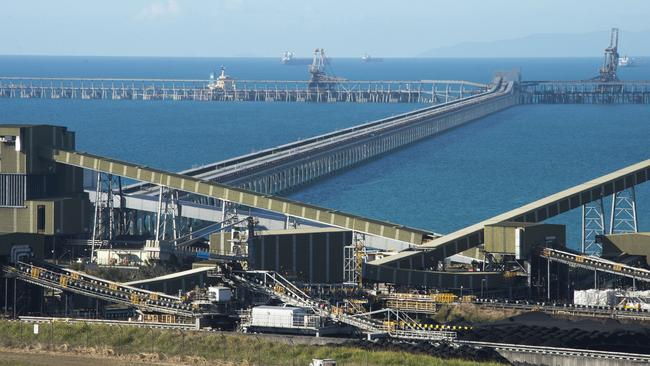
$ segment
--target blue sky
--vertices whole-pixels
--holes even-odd
[[[529,0],[403,0],[399,1],[377,0],[138,0],[0,0],[0,54],[86,55],[157,56],[277,56],[288,49],[306,57],[314,47],[325,47],[332,56],[358,56],[366,52],[385,57],[414,56],[430,49],[469,42],[484,42],[520,37],[540,33],[584,33],[607,30],[616,25],[627,31],[641,31],[650,29],[650,0],[589,1]]]

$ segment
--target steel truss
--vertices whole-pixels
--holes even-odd
[[[602,197],[594,201],[588,203],[582,206],[582,253],[599,256],[602,252],[602,244],[596,238],[605,234],[606,230],[604,216],[603,200]]]
[[[638,228],[635,187],[631,187],[612,194],[612,202],[609,223],[609,230],[606,226],[604,219],[605,214],[602,197],[583,206],[582,213],[582,253],[599,256],[602,254],[602,244],[598,237],[607,234],[631,233],[638,232]]]
[[[126,232],[130,226],[128,216],[124,214],[122,208],[124,205],[124,196],[122,192],[122,186],[121,177],[110,174],[97,172],[93,225],[92,238],[92,247],[91,260],[95,260],[95,250],[97,246],[101,247],[101,243],[106,240],[112,240],[113,238]]]
[[[612,195],[612,203],[610,221],[609,234],[628,233],[633,233],[638,232],[638,227],[635,189],[633,185],[632,187],[622,191],[617,192]]]
[[[173,239],[176,240],[179,236],[179,228],[180,224],[178,219],[180,216],[180,208],[178,196],[178,191],[160,186],[158,198],[158,208],[156,218],[156,225],[155,236],[156,240],[167,240],[168,222],[171,224],[171,234]]]

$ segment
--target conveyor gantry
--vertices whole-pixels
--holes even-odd
[[[375,334],[381,333],[385,333],[381,323],[370,318],[363,317],[359,318],[353,317],[343,314],[335,314],[329,304],[313,299],[292,283],[278,273],[271,271],[259,271],[234,271],[225,275],[239,286],[243,286],[252,291],[264,294],[270,297],[276,298],[289,305],[306,308],[321,316],[342,322],[356,327],[364,331]]]
[[[83,168],[150,183],[194,194],[231,202],[245,206],[279,213],[315,222],[418,245],[434,237],[434,233],[391,223],[367,218],[290,200],[285,198],[266,195],[217,183],[126,162],[85,153],[70,151],[55,150],[44,157],[55,161],[59,163]]]
[[[471,248],[484,242],[484,226],[508,221],[523,222],[540,222],[588,203],[645,182],[650,178],[650,160],[645,160],[587,182],[575,186],[486,220],[433,240],[418,247],[416,251],[406,251],[371,262],[367,266],[367,274],[380,281],[387,278],[411,278],[411,275],[400,273],[406,270],[406,274],[413,269],[434,267],[439,260]]]
[[[544,248],[541,253],[542,257],[554,262],[562,263],[574,267],[604,272],[634,279],[646,282],[650,282],[650,270],[626,265],[622,263],[615,262],[594,256],[589,255],[577,254],[550,248]]]
[[[178,297],[150,291],[99,278],[75,271],[48,264],[17,262],[14,266],[4,265],[3,271],[14,274],[18,279],[43,287],[55,290],[71,292],[98,299],[116,303],[126,304],[142,311],[165,313],[186,317],[196,317],[201,315],[201,309],[193,307],[191,303]]]
[[[394,309],[384,309],[368,313],[350,315],[324,301],[313,299],[281,275],[272,271],[234,271],[223,275],[234,281],[240,286],[244,286],[252,290],[280,300],[286,304],[311,309],[314,313],[331,320],[355,327],[372,336],[378,336],[387,335],[391,337],[400,339],[437,341],[444,340],[450,341],[456,339],[456,333],[442,330],[422,330],[410,326],[405,329],[396,329],[385,325],[382,321],[372,318],[371,315],[381,313],[388,313],[393,314],[398,322],[400,317],[411,320],[410,324],[414,323],[407,315]]]

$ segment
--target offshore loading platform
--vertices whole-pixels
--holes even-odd
[[[308,66],[309,80],[238,80],[226,74],[226,70],[222,66],[218,76],[212,73],[209,80],[158,79],[76,78],[0,77],[0,97],[31,99],[73,99],[92,100],[96,99],[123,100],[175,100],[253,102],[321,102],[329,103],[342,102],[365,103],[410,103],[435,104],[464,98],[466,96],[482,92],[487,88],[487,84],[458,80],[349,80],[333,75],[324,49],[315,49],[312,63]]]
[[[398,103],[431,104],[445,103],[483,92],[488,88],[488,84],[461,80],[349,80],[335,76],[329,65],[324,49],[315,49],[312,62],[308,66],[309,80],[240,80],[226,74],[226,70],[222,66],[219,74],[211,73],[209,80],[191,79],[131,79],[109,78],[58,78],[15,76],[0,76],[0,98],[44,99],[161,100],[282,102],[307,102]],[[619,55],[618,50],[618,29],[614,28],[611,35],[610,44],[605,50],[605,57],[598,76],[589,80],[523,81],[519,83],[519,104],[650,104],[650,80],[621,80],[618,76]]]
[[[121,304],[126,316],[169,321],[178,325],[321,335],[359,331],[370,337],[453,342],[487,346],[523,354],[532,350],[521,345],[489,343],[471,338],[466,328],[442,325],[428,326],[417,317],[435,312],[444,304],[471,303],[483,308],[533,309],[584,317],[613,317],[646,320],[650,317],[642,299],[624,295],[621,303],[597,306],[573,304],[574,292],[590,288],[648,289],[648,235],[639,232],[636,217],[636,187],[650,179],[650,161],[644,161],[446,235],[288,200],[273,195],[347,168],[371,158],[521,103],[525,88],[517,75],[500,75],[481,93],[337,132],[181,172],[174,173],[76,151],[74,133],[61,126],[35,125],[0,125],[0,258],[3,264],[4,313],[16,316],[40,314],[41,303],[47,302],[46,314],[69,315],[79,310],[112,318],[108,303]],[[84,260],[87,266],[129,267],[186,257],[195,263],[193,269],[128,283],[111,281],[70,268],[65,256]],[[582,209],[583,235],[580,251],[568,250],[564,226],[543,221],[574,209]],[[611,364],[649,361],[648,355],[616,353],[602,344],[603,350],[574,350],[580,357],[605,358]],[[617,81],[594,81],[609,93],[625,93]],[[285,310],[258,308],[278,301],[294,307]],[[607,220],[602,201],[611,196],[613,210]],[[84,170],[94,172],[93,185],[84,187]],[[140,182],[122,185],[121,179]],[[545,347],[549,353],[561,351]],[[402,251],[387,249],[402,246]]]

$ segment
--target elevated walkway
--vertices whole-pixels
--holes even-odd
[[[123,283],[125,285],[163,293],[171,294],[186,293],[193,290],[197,287],[204,288],[208,286],[209,282],[208,272],[214,268],[214,266],[205,266],[172,273],[156,277],[136,281],[132,281]]]

